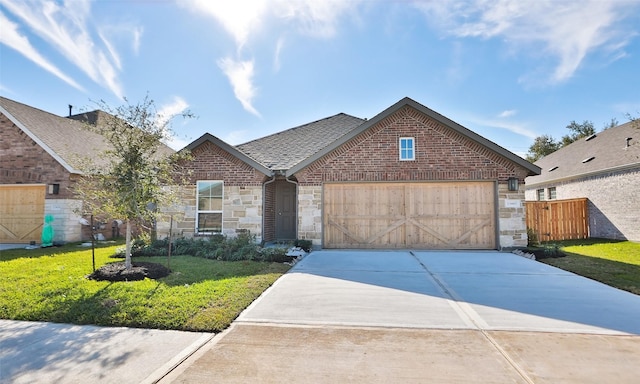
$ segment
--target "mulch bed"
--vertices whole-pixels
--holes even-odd
[[[131,270],[125,270],[125,262],[116,262],[104,265],[91,274],[87,276],[90,279],[102,281],[131,281],[144,280],[144,278],[156,279],[168,276],[171,272],[168,268],[161,264],[148,262],[132,262],[132,266]]]

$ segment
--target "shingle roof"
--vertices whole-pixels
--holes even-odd
[[[71,173],[82,173],[81,169],[85,158],[90,157],[95,165],[107,165],[108,159],[101,162],[99,157],[92,156],[105,152],[103,151],[111,146],[104,137],[87,129],[85,121],[93,124],[103,122],[112,116],[102,111],[94,111],[68,117],[62,117],[0,96],[0,112],[6,115],[15,124]],[[176,152],[162,143],[157,154],[163,156]]]
[[[106,141],[103,137],[95,133],[88,131],[82,122],[59,116],[41,110],[0,96],[0,111],[59,162],[71,173],[81,173],[80,169],[82,160],[93,153],[102,152],[107,146]]]
[[[239,145],[235,148],[272,170],[287,170],[321,150],[362,124],[365,120],[342,113],[283,131]]]
[[[640,168],[640,122],[630,122],[616,127],[607,129],[588,139],[583,138],[546,156],[534,163],[542,168],[542,173],[537,176],[531,176],[526,179],[526,185],[529,186],[557,181],[572,179],[585,176],[629,168]]]

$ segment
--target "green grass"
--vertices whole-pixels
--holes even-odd
[[[615,241],[599,239],[588,239],[590,240],[557,242],[561,251],[565,253],[567,257],[543,259],[539,261],[599,281],[608,285],[640,295],[640,243],[625,241]]]
[[[82,248],[77,245],[68,245],[63,247],[31,250],[19,249],[0,252],[0,318],[8,319],[102,325],[217,332],[226,328],[237,316],[245,308],[290,267],[284,264],[247,261],[228,262],[185,256],[171,256],[171,274],[163,279],[116,283],[89,280],[85,277],[92,272],[92,262],[91,249]],[[118,246],[112,245],[95,249],[96,267],[119,260],[110,258]],[[134,258],[134,261],[148,261],[166,264],[166,257]]]

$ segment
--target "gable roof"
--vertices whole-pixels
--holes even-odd
[[[325,148],[351,131],[362,124],[365,120],[342,113],[319,120],[270,135],[237,146],[238,149],[271,170],[287,170]]]
[[[640,122],[630,122],[607,129],[587,138],[580,139],[550,154],[535,162],[542,170],[541,175],[528,177],[526,181],[526,186],[532,186],[546,183],[566,180],[593,175],[601,173],[640,167]]]
[[[69,173],[81,174],[80,167],[83,158],[90,156],[92,152],[102,152],[108,145],[104,137],[93,132],[88,131],[82,122],[58,116],[0,96],[0,112],[4,115],[65,168]]]
[[[206,132],[204,135],[187,145],[186,149],[191,151],[206,142],[210,142],[215,145],[256,169],[267,176],[271,176],[272,174],[271,170],[266,167],[237,149],[235,146],[230,145],[216,137]]]
[[[406,106],[411,107],[459,133],[517,164],[528,170],[530,175],[536,175],[540,173],[540,168],[498,145],[440,114],[409,98],[405,97],[368,121],[365,121],[356,128],[351,130],[339,138],[307,158],[287,170],[286,176],[290,176],[298,172],[353,138],[381,121]]]

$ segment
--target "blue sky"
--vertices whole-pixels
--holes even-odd
[[[640,0],[466,0],[402,1],[350,0],[244,1],[170,0],[56,1],[0,0],[0,95],[60,115],[67,115],[69,103],[75,111],[96,109],[94,101],[103,100],[113,107],[123,103],[123,96],[135,103],[148,94],[163,113],[172,114],[188,109],[199,118],[172,121],[176,136],[171,145],[179,149],[207,131],[233,145],[342,112],[362,118],[371,118],[406,95],[521,156],[525,154],[536,136],[548,134],[560,139],[570,121],[591,120],[598,131],[613,118],[624,124],[627,113],[640,117]]]

